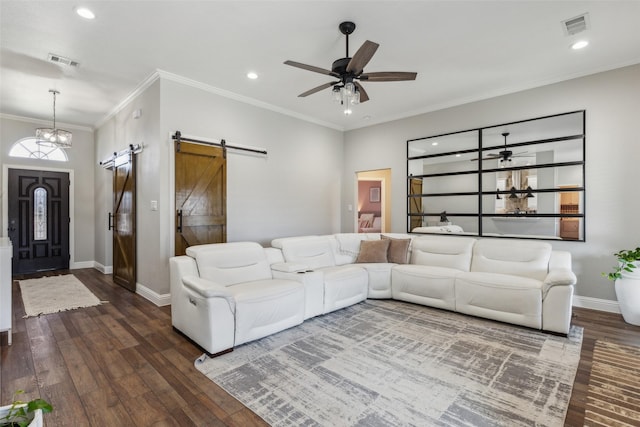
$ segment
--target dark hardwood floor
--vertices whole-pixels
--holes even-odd
[[[11,402],[13,390],[25,389],[23,400],[41,397],[51,402],[55,410],[45,416],[45,426],[119,426],[124,425],[153,426],[265,426],[263,421],[194,368],[194,360],[203,352],[171,328],[169,307],[157,307],[143,298],[114,284],[110,275],[103,275],[92,268],[72,271],[98,298],[109,302],[100,306],[24,319],[24,311],[17,281],[26,277],[14,277],[13,288],[14,333],[12,346],[7,346],[7,333],[0,334],[0,402]],[[573,323],[585,328],[580,362],[565,426],[582,426],[593,351],[596,339],[624,344],[640,346],[640,328],[625,324],[620,315],[575,308]]]

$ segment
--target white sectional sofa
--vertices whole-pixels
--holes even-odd
[[[260,338],[302,323],[304,319],[305,287],[300,281],[273,278],[270,266],[272,262],[282,260],[279,251],[265,249],[255,242],[234,243],[203,245],[188,247],[186,256],[171,257],[170,262],[171,312],[173,326],[194,341],[211,355],[227,351],[240,344]],[[269,251],[276,258],[268,259]]]
[[[204,245],[188,248],[187,255],[170,259],[173,326],[212,354],[232,349],[236,345],[294,326],[309,318],[343,308],[370,298],[391,298],[563,334],[569,332],[573,292],[576,278],[571,269],[571,254],[553,250],[549,243],[531,240],[478,239],[460,236],[416,235],[381,233],[345,233],[325,236],[309,236],[274,239],[271,248],[263,248],[255,243],[235,243]]]
[[[392,298],[539,329],[566,334],[570,326],[572,299],[576,278],[571,269],[571,257],[569,252],[552,251],[550,244],[538,241],[520,240],[486,239],[478,240],[466,237],[425,236],[414,240],[411,256],[411,264],[394,266],[392,273]]]

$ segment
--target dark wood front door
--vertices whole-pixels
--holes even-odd
[[[69,174],[64,172],[12,169],[8,169],[8,235],[11,239],[13,247],[12,273],[19,274],[50,270],[68,269],[70,256],[69,247]]]
[[[226,161],[225,150],[219,147],[181,142],[176,142],[175,169],[175,194],[176,216],[175,255],[184,255],[187,247],[199,244],[226,242]]]
[[[136,292],[136,190],[135,167],[135,154],[127,153],[116,158],[114,162],[113,177],[114,204],[113,209],[113,281],[131,291]]]

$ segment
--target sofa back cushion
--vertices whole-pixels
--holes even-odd
[[[452,268],[463,271],[470,271],[472,252],[476,240],[472,238],[460,237],[429,236],[425,235],[413,239],[411,253],[411,264],[425,265]]]
[[[336,265],[342,265],[355,263],[360,251],[360,246],[362,241],[379,240],[380,236],[379,233],[338,233],[329,237],[334,254]]]
[[[195,258],[200,277],[207,279],[224,286],[228,286],[244,282],[268,279],[272,278],[270,266],[266,256],[264,248],[257,243],[251,242],[236,242],[229,243],[198,245],[187,248],[187,255]]]
[[[336,264],[330,239],[330,236],[310,236],[306,237],[283,238],[272,241],[272,246],[281,249],[286,262],[290,262],[299,264],[303,264],[312,269],[335,266]]]
[[[476,242],[473,252],[473,259],[471,267],[471,271],[508,274],[542,280],[546,277],[552,248],[549,243],[536,241],[489,239],[483,239]]]

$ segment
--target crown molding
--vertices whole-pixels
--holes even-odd
[[[261,101],[219,88],[191,79],[172,73],[163,70],[157,69],[137,86],[128,96],[117,105],[104,117],[94,124],[94,128],[99,128],[123,109],[157,80],[162,79],[178,83],[214,94],[246,104],[252,105],[260,108],[272,111],[325,127],[340,131],[344,131],[343,127],[337,126],[331,123],[323,121]]]
[[[47,126],[51,126],[52,122],[51,120],[45,120],[39,119],[0,113],[0,119],[6,119],[18,121],[31,123],[39,125]],[[93,132],[95,128],[91,127],[78,125],[60,122],[56,122],[56,127],[60,128]]]
[[[161,77],[157,69],[152,73],[145,79],[141,83],[137,85],[135,89],[118,104],[104,117],[96,122],[94,125],[94,128],[99,128],[112,118],[118,113],[122,110],[132,101],[142,93],[156,81]]]
[[[517,84],[510,87],[499,90],[492,90],[471,96],[459,98],[440,103],[433,104],[417,109],[396,114],[385,116],[379,119],[372,119],[363,124],[356,124],[346,127],[344,131],[350,131],[390,122],[414,117],[433,112],[477,102],[483,101],[503,96],[565,82],[602,73],[640,64],[640,58],[635,58],[631,60],[604,66],[570,74],[552,77],[525,84]]]
[[[172,73],[161,70],[156,70],[160,77],[164,79],[182,84],[227,98],[285,115],[325,127],[340,131],[344,131],[343,127],[308,116],[261,101],[232,92]]]

